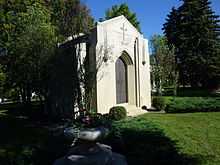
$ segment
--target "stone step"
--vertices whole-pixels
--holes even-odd
[[[126,105],[125,107],[128,113],[126,114],[129,116],[136,116],[146,113],[148,113],[148,111],[142,109],[133,105]]]

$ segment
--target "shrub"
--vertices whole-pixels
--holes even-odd
[[[211,97],[209,96],[213,97],[217,97],[219,95],[211,90],[201,88],[185,87],[179,87],[177,90],[177,96],[182,97]],[[163,96],[172,96],[174,95],[174,91],[173,87],[165,87],[162,93],[163,93]]]
[[[171,100],[170,101],[165,110],[166,112],[171,113],[184,113],[201,112],[213,112],[220,111],[220,98],[218,97],[177,97]]]
[[[115,106],[117,107],[112,107],[109,112],[109,118],[113,120],[117,120],[115,121],[121,120],[125,118],[126,118],[127,114],[127,112],[125,108],[121,106]]]
[[[158,110],[165,110],[166,104],[165,98],[161,97],[154,97],[152,101],[152,106],[156,108]]]

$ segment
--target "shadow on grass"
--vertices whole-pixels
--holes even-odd
[[[113,147],[113,151],[118,152],[125,155],[127,159],[129,165],[197,165],[201,164],[199,157],[191,157],[187,155],[180,154],[175,141],[173,141],[164,134],[162,130],[158,129],[150,123],[145,122],[141,123],[144,127],[139,127],[136,122],[130,122],[130,125],[122,124],[117,124],[114,126],[114,130],[109,138],[105,142]],[[129,126],[134,124],[132,127]]]
[[[15,115],[15,113],[7,113],[7,111],[2,111],[5,112],[0,115],[0,165],[51,165],[54,161],[56,159],[64,155],[67,151],[69,146],[69,142],[68,142],[61,136],[56,136],[52,135],[48,129],[44,127],[45,125],[40,122],[30,120],[27,116],[18,117],[21,115]]]

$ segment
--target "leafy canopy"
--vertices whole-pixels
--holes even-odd
[[[52,20],[53,24],[57,27],[57,33],[65,38],[76,35],[80,33],[89,33],[90,29],[94,26],[94,20],[90,14],[90,11],[87,6],[80,2],[80,0],[67,0],[69,1],[63,0],[52,0],[54,1],[50,1],[51,13]]]
[[[141,31],[140,26],[140,24],[135,13],[131,11],[126,3],[124,3],[120,5],[115,5],[111,7],[113,8],[107,9],[107,10],[105,14],[105,18],[106,20],[122,15],[124,15],[130,22],[139,32]]]
[[[43,81],[43,75],[45,75],[45,69],[48,64],[48,61],[53,54],[57,42],[57,38],[55,32],[55,27],[50,23],[51,18],[50,13],[43,3],[36,2],[30,1],[25,1],[25,3],[18,1],[15,3],[8,3],[7,1],[3,1],[1,5],[2,8],[0,17],[3,23],[1,25],[1,39],[0,46],[7,50],[7,62],[5,71],[7,76],[7,81],[10,85],[11,88],[18,88],[21,92],[20,94],[24,96],[23,99],[24,102],[27,98],[27,94],[30,97],[31,92],[35,92],[39,93],[41,87],[40,86],[46,84]]]
[[[157,94],[161,95],[162,93],[162,88],[169,86],[175,86],[176,84],[175,85],[176,75],[176,68],[175,51],[175,47],[169,47],[168,43],[167,42],[167,38],[163,36],[157,35],[155,35],[151,38],[150,43],[151,43],[152,55],[150,56],[151,68],[151,79],[154,83],[152,84],[155,89],[156,87],[157,93]]]

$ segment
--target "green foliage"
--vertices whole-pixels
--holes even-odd
[[[165,165],[209,165],[207,164],[216,165],[220,164],[220,141],[219,143],[220,133],[219,127],[220,121],[220,112],[215,112],[211,113],[200,113],[178,114],[160,114],[150,113],[139,116],[135,118],[132,118],[114,123],[112,132],[110,136],[106,141],[106,143],[111,145],[114,151],[121,153],[127,157],[128,164],[136,164]]]
[[[127,115],[127,112],[125,108],[121,106],[115,106],[117,107],[112,107],[109,112],[109,118],[113,120],[117,120],[115,121],[125,119]]]
[[[89,61],[87,55],[85,58],[81,58],[80,54],[81,52],[81,44],[73,44],[69,42],[65,42],[71,37],[73,39],[84,34],[84,37],[91,32],[94,25],[94,21],[87,6],[79,0],[54,0],[49,2],[51,8],[52,22],[57,28],[56,31],[59,37],[59,43],[64,43],[60,45],[59,49],[63,49],[63,52],[59,52],[55,63],[60,64],[61,72],[56,67],[53,69],[58,71],[58,74],[54,74],[55,79],[57,79],[59,84],[65,84],[57,88],[57,86],[50,85],[51,91],[55,91],[55,97],[51,93],[51,97],[53,98],[52,104],[57,104],[54,102],[59,102],[59,108],[55,108],[55,106],[51,106],[54,110],[57,109],[62,113],[63,109],[67,112],[72,113],[72,108],[76,106],[80,109],[85,109],[89,111],[94,107],[92,104],[94,97],[90,97],[94,94],[93,90],[95,81],[92,78],[92,81],[87,81],[89,76],[94,77],[96,75],[87,74],[90,70],[91,73],[91,68],[87,72],[88,68],[87,62]],[[69,64],[65,66],[69,75],[67,75],[63,69],[62,65],[64,62]],[[69,78],[70,80],[68,84],[64,81],[60,81],[59,79],[68,79]],[[62,101],[56,101],[63,97]],[[69,93],[68,97],[65,93]],[[64,55],[67,58],[63,58]],[[66,59],[70,59],[67,62]],[[74,74],[74,77],[70,76]],[[51,83],[53,83],[53,77]],[[67,100],[63,98],[67,97]],[[62,108],[67,106],[68,108]],[[61,91],[57,93],[56,91]]]
[[[16,3],[8,3],[5,1],[1,4],[2,10],[1,18],[3,21],[1,28],[1,47],[5,48],[8,52],[7,57],[7,63],[5,71],[7,78],[7,83],[10,88],[19,88],[19,91],[22,96],[23,103],[30,102],[31,93],[35,92],[38,94],[43,94],[44,88],[46,84],[45,81],[48,75],[49,60],[54,53],[57,41],[57,38],[55,34],[55,28],[50,22],[50,13],[45,6],[37,1],[25,1],[26,3],[20,1],[16,1]]]
[[[60,35],[61,39],[67,40],[65,39],[70,36],[79,35],[79,33],[85,33],[83,34],[89,33],[89,32],[94,25],[94,21],[91,15],[90,16],[90,11],[87,7],[87,6],[83,4],[80,0],[67,0],[69,1],[61,0],[54,0],[50,2],[52,16],[52,20],[53,24],[57,27],[57,33]]]
[[[176,48],[176,53],[178,61],[178,66],[180,73],[180,79],[182,84],[189,84],[194,87],[202,86],[208,88],[215,88],[219,85],[220,79],[220,54],[218,53],[220,48],[218,43],[220,34],[219,17],[215,15],[211,8],[211,4],[209,0],[182,0],[183,2],[181,6],[177,9],[173,8],[169,15],[165,24],[164,25],[164,31],[170,45],[174,45]]]
[[[26,84],[30,84],[34,90],[38,93],[41,91],[43,83],[47,77],[45,77],[48,71],[46,70],[49,66],[49,62],[54,53],[56,46],[56,41],[57,43],[55,32],[55,28],[50,22],[50,16],[46,8],[39,4],[34,4],[31,6],[27,6],[27,13],[19,13],[20,21],[18,22],[24,25],[23,30],[16,39],[17,40],[16,45],[16,52],[20,54],[16,54],[17,57],[15,63],[14,68],[10,69],[16,69],[16,71],[13,70],[16,77],[19,72],[19,80],[17,76],[18,83],[23,83],[24,79]],[[27,70],[30,72],[26,73],[23,71]],[[25,64],[22,63],[25,61]]]
[[[177,96],[184,97],[213,97],[218,95],[218,94],[211,91],[207,89],[202,88],[198,88],[184,87],[179,87],[177,90]],[[166,87],[163,92],[163,96],[173,96],[173,87]]]
[[[156,108],[158,110],[165,110],[166,106],[166,102],[164,98],[165,97],[153,97],[152,102],[152,106]]]
[[[105,14],[105,18],[106,20],[122,15],[124,15],[130,22],[139,32],[141,31],[140,26],[140,24],[137,19],[136,14],[131,11],[130,10],[127,4],[125,3],[124,3],[120,5],[115,5],[111,7],[113,8],[108,9]]]
[[[200,112],[215,112],[220,111],[220,98],[218,97],[177,97],[173,98],[170,98],[168,102],[167,106],[165,110],[168,113],[183,113]]]
[[[19,93],[22,97],[23,104],[24,103],[30,104],[31,93],[34,91],[41,100],[50,100],[47,98],[52,95],[49,87],[53,86],[50,83],[56,79],[57,73],[53,73],[58,55],[60,51],[57,47],[58,43],[62,43],[67,37],[77,35],[80,33],[88,33],[90,29],[94,24],[88,8],[78,0],[67,1],[63,0],[45,1],[44,0],[10,1],[4,0],[0,2],[0,17],[1,21],[0,30],[0,47],[5,49],[7,53],[7,60],[5,72],[9,90],[12,88],[19,91]],[[65,101],[65,103],[62,102],[62,107],[73,107],[74,101]],[[51,105],[51,104],[55,105],[56,103],[48,103],[48,107],[56,107]],[[57,108],[52,111],[54,112],[61,108]],[[66,51],[68,56],[71,52]],[[72,104],[70,105],[63,105],[65,104]],[[70,56],[73,60],[74,57]],[[75,90],[73,89],[69,91]]]
[[[106,141],[106,143],[112,146],[114,151],[122,154],[126,156],[126,161],[127,159],[128,164],[150,164],[154,165],[165,164],[173,165],[180,164],[194,164],[194,160],[188,155],[188,153],[184,155],[181,150],[176,144],[177,141],[172,141],[172,137],[168,137],[161,127],[158,123],[154,122],[153,114],[147,114],[149,115],[140,116],[117,122],[114,122],[113,126],[112,131],[109,137]],[[167,116],[161,116],[159,121],[162,120],[163,122],[163,117]],[[148,119],[152,116],[152,120]],[[170,125],[175,127],[175,125]]]
[[[150,62],[151,64],[151,79],[152,87],[157,89],[157,95],[162,95],[162,90],[164,87],[172,85],[172,86],[176,87],[178,82],[178,76],[176,63],[175,52],[175,47],[173,46],[169,46],[166,37],[158,35],[154,35],[151,39],[151,45],[152,53]]]
[[[146,164],[146,161],[153,165],[163,164],[176,165],[208,165],[206,164],[217,165],[220,163],[220,141],[219,143],[220,133],[219,127],[220,123],[220,112],[214,113],[198,113],[176,114],[155,114],[150,113],[133,118],[128,118],[122,121],[117,121],[113,123],[111,134],[105,142],[113,147],[113,151],[120,153],[126,156],[128,164]],[[22,119],[7,113],[7,115],[1,115],[0,111],[0,119],[1,131],[4,132],[0,137],[1,144],[0,149],[0,164],[5,165],[20,165],[19,163],[26,165],[34,164],[52,164],[58,158],[63,156],[68,150],[72,141],[68,142],[60,136],[52,136],[51,132],[47,129],[44,121],[43,125],[40,125],[39,121]],[[55,124],[57,126],[58,122],[48,125],[49,128]],[[12,109],[16,109],[15,105]],[[46,123],[51,123],[47,121]]]

